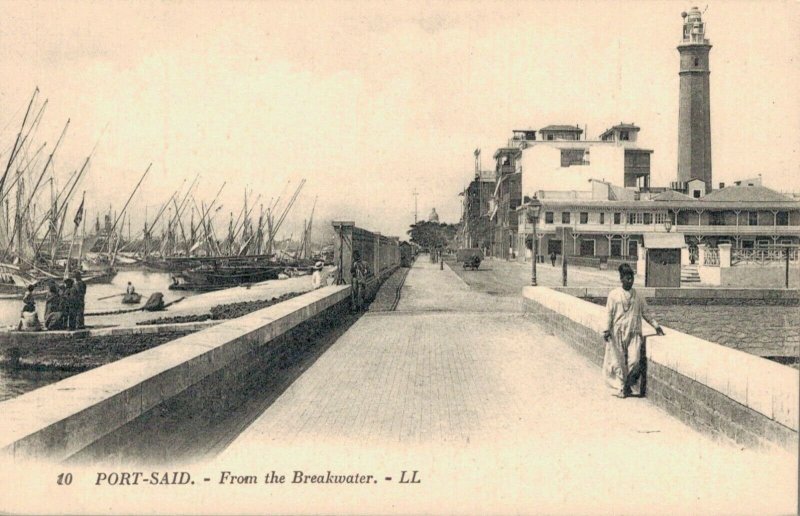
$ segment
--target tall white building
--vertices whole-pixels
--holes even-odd
[[[647,190],[650,186],[650,166],[652,150],[639,147],[637,141],[640,128],[632,124],[621,123],[610,128],[594,140],[582,139],[583,131],[579,126],[554,125],[538,130],[539,139],[533,130],[515,131],[508,147],[518,146],[522,151],[519,163],[522,175],[522,194],[528,195],[541,190],[572,190],[581,191],[586,190],[590,180],[599,180],[637,190]]]

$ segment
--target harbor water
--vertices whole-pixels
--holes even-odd
[[[119,310],[143,305],[152,293],[162,292],[165,304],[180,297],[194,295],[192,291],[170,291],[168,288],[171,283],[170,274],[162,272],[152,272],[133,270],[122,270],[116,275],[111,283],[101,284],[87,284],[87,291],[85,299],[85,312],[95,312]],[[20,319],[22,304],[21,299],[0,299],[0,327],[16,326]],[[138,293],[142,294],[142,301],[140,305],[125,305],[121,303],[122,297],[128,282],[132,283]],[[45,302],[44,298],[37,298],[36,307],[41,321],[43,321]],[[106,299],[100,299],[108,296],[116,296]],[[92,321],[88,320],[85,324],[90,325]]]
[[[119,272],[110,284],[87,284],[86,302],[86,312],[94,312],[118,310],[142,305],[152,293],[161,292],[164,296],[164,301],[169,302],[179,297],[190,296],[197,293],[189,291],[171,291],[167,288],[171,282],[169,273],[128,270]],[[0,401],[8,399],[75,374],[74,372],[52,371],[10,370],[3,368],[0,372]],[[22,304],[20,299],[0,299],[0,327],[16,327],[19,321]],[[124,293],[129,281],[142,296],[141,305],[125,305],[121,303],[122,296],[117,294]],[[36,299],[36,305],[40,320],[43,320],[45,299]],[[91,327],[92,323],[91,318],[85,322]],[[117,295],[108,299],[98,299],[113,295]]]

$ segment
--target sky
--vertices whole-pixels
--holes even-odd
[[[680,13],[694,5],[686,2],[181,2],[4,2],[0,27],[0,151],[6,157],[34,87],[49,104],[36,137],[52,146],[68,117],[71,125],[54,163],[58,178],[66,178],[97,144],[87,177],[78,189],[86,190],[88,216],[112,204],[119,210],[149,163],[154,165],[131,204],[134,231],[176,190],[200,176],[195,196],[209,202],[225,181],[216,227],[224,226],[229,212],[239,213],[246,188],[266,206],[283,192],[284,200],[304,177],[306,184],[283,229],[297,235],[316,198],[315,225],[328,226],[331,220],[353,220],[361,227],[403,237],[414,218],[414,190],[421,219],[435,207],[442,221],[458,222],[461,191],[473,174],[473,149],[482,148],[482,168],[492,169],[491,155],[519,128],[538,128],[551,124],[580,124],[592,138],[618,121],[640,125],[639,144],[653,149],[653,185],[666,185],[677,176],[678,44],[682,28]],[[709,2],[704,18],[711,43],[712,162],[715,183],[761,174],[766,185],[782,191],[800,191],[800,96],[796,95],[800,52],[800,2]]]

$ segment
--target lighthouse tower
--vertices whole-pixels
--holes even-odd
[[[707,193],[712,187],[710,111],[709,53],[712,46],[705,36],[705,27],[701,13],[697,7],[692,7],[689,12],[681,13],[684,20],[682,40],[677,48],[680,55],[680,69],[678,167],[678,181],[686,182],[696,178],[704,181]]]

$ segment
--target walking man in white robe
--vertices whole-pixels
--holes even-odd
[[[658,335],[664,335],[664,331],[656,321],[651,317],[646,300],[633,289],[634,275],[632,268],[626,263],[619,266],[620,279],[622,286],[611,291],[607,299],[608,324],[603,334],[605,342],[605,353],[603,365],[603,373],[606,383],[617,397],[624,398],[632,394],[632,387],[639,379],[642,373],[641,355],[643,346],[641,323],[643,318],[654,327]]]

